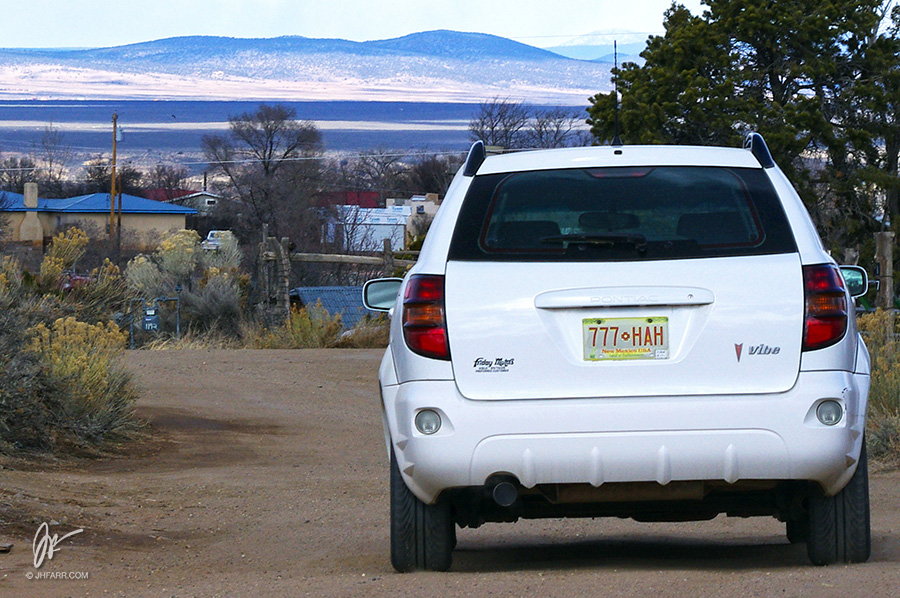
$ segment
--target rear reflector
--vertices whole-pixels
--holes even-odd
[[[815,350],[830,346],[841,340],[846,332],[848,323],[847,299],[843,280],[837,267],[830,264],[803,267],[805,290],[805,318],[803,350]]]
[[[444,277],[436,275],[413,275],[407,286],[403,303],[403,317],[402,321],[404,338],[407,345],[414,353],[431,358],[445,360],[450,360],[444,308]]]

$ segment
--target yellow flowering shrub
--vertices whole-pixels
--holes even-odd
[[[291,307],[291,313],[282,326],[274,329],[264,329],[256,333],[255,337],[250,342],[254,348],[278,349],[319,348],[327,348],[336,346],[342,331],[342,325],[340,313],[332,317],[318,301],[315,305],[298,309]]]
[[[200,238],[198,232],[191,230],[180,230],[165,236],[156,252],[158,265],[161,271],[172,274],[177,282],[188,279],[195,268],[200,248]]]
[[[51,258],[58,260],[62,263],[62,269],[69,269],[73,268],[76,262],[84,255],[89,239],[88,235],[79,228],[73,227],[57,234],[52,239],[45,258]]]
[[[41,288],[45,291],[49,291],[57,288],[62,274],[65,269],[65,263],[61,258],[52,256],[48,254],[44,258],[41,264],[39,277]]]
[[[30,329],[31,337],[27,349],[38,356],[52,378],[66,385],[76,412],[91,414],[104,410],[110,397],[111,378],[114,368],[125,349],[126,335],[111,322],[92,325],[68,317],[58,319],[49,327],[42,323]]]

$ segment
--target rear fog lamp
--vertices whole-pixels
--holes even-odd
[[[415,425],[417,430],[424,435],[432,435],[441,429],[441,419],[439,414],[432,410],[427,409],[419,412],[415,418]]]
[[[843,413],[842,406],[837,401],[831,400],[826,400],[819,404],[816,410],[816,414],[818,419],[823,425],[830,426],[836,425],[841,421]]]

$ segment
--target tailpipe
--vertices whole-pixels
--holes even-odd
[[[492,498],[496,504],[502,507],[508,507],[515,503],[518,497],[518,481],[512,476],[492,476],[488,481],[486,485],[490,492]]]

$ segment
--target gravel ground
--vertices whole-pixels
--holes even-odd
[[[808,564],[804,547],[787,544],[783,525],[772,519],[718,519],[703,523],[644,524],[623,520],[545,520],[486,525],[477,530],[461,530],[451,573],[395,574],[389,563],[387,467],[377,400],[376,372],[381,350],[203,351],[128,352],[127,363],[144,389],[138,411],[152,423],[148,442],[103,459],[23,464],[6,460],[0,470],[0,545],[13,543],[9,553],[0,553],[0,596],[422,596],[546,595],[690,596],[898,596],[900,588],[900,472],[874,469],[871,473],[873,557],[867,564],[818,568]],[[51,535],[83,530],[59,543],[40,569],[33,567],[32,538],[45,521]]]

